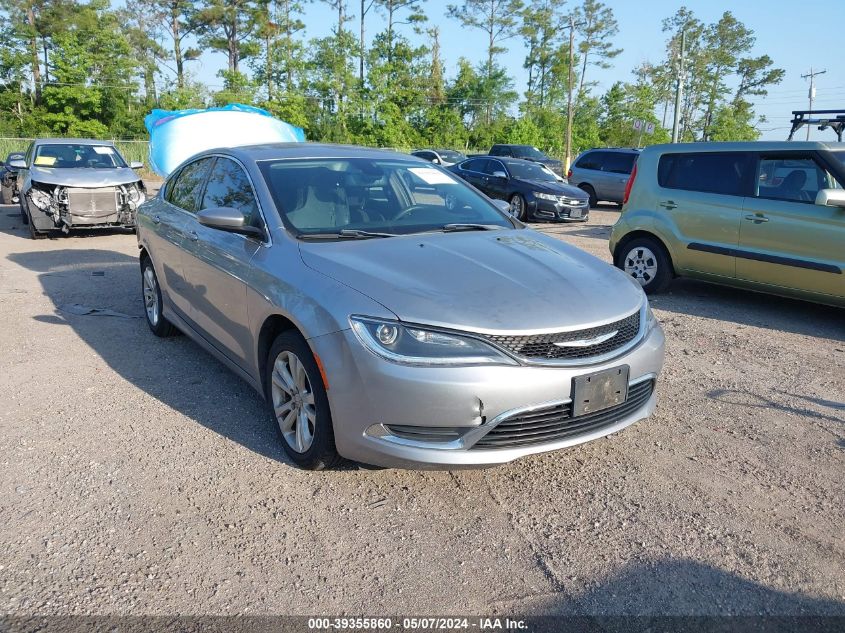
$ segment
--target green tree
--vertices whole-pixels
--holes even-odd
[[[216,51],[224,52],[227,57],[227,73],[240,73],[240,60],[256,55],[259,51],[259,45],[252,37],[258,26],[260,18],[260,7],[255,0],[204,0],[204,3],[194,16],[197,23],[201,45]]]
[[[613,48],[613,39],[618,33],[618,24],[614,16],[612,9],[597,0],[584,0],[583,4],[575,10],[575,23],[580,39],[577,46],[580,54],[581,66],[578,94],[582,94],[587,85],[586,80],[588,64],[601,68],[610,68],[609,61],[621,53],[622,49]]]

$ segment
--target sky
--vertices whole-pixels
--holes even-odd
[[[845,108],[845,66],[842,62],[841,28],[830,0],[803,0],[799,3],[785,0],[736,0],[732,3],[709,0],[689,0],[682,2],[667,0],[603,0],[613,10],[620,29],[613,45],[624,50],[607,69],[591,68],[586,79],[598,82],[593,92],[601,95],[616,81],[632,81],[631,71],[645,61],[658,62],[664,58],[667,35],[661,31],[661,20],[674,14],[681,5],[687,6],[705,23],[715,22],[727,10],[755,33],[756,41],[752,56],[767,54],[773,59],[775,66],[786,71],[783,82],[771,88],[767,97],[757,98],[754,110],[768,120],[760,126],[763,140],[783,140],[788,136],[792,109],[807,109],[809,82],[800,76],[811,69],[827,71],[816,77],[816,97],[813,109]],[[449,78],[454,75],[459,57],[464,56],[476,63],[485,57],[485,37],[482,31],[463,28],[456,20],[445,18],[449,0],[426,0],[424,9],[429,18],[428,26],[440,26],[442,54]],[[515,86],[520,95],[524,92],[527,75],[522,66],[526,51],[521,39],[517,37],[503,43],[509,50],[498,59],[515,79]],[[336,15],[324,2],[306,4],[305,20],[307,37],[322,37],[329,33]],[[227,63],[224,54],[207,52],[191,68],[197,78],[208,84],[220,84],[216,72]],[[367,14],[367,39],[384,28],[383,16],[372,10]],[[348,27],[357,33],[357,14],[361,2],[351,0],[349,10],[356,18]],[[409,27],[403,27],[413,42],[428,43],[427,37],[414,35]],[[815,138],[826,138],[833,133],[813,131]],[[578,4],[578,0],[569,0],[570,7]]]

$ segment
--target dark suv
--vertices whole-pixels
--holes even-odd
[[[550,168],[558,176],[563,177],[563,166],[561,161],[552,158],[547,155],[534,146],[515,144],[496,144],[491,149],[489,153],[490,156],[519,158],[543,164]]]
[[[577,157],[567,175],[569,182],[585,191],[590,196],[590,204],[593,208],[600,200],[622,204],[626,184],[640,154],[640,150],[627,148],[588,149]]]

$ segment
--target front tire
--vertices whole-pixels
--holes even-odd
[[[146,255],[141,262],[142,284],[142,294],[144,302],[146,321],[153,334],[162,338],[172,336],[176,331],[175,327],[163,316],[162,311],[163,304],[161,291],[151,259]]]
[[[637,237],[619,247],[617,251],[615,265],[640,283],[644,291],[648,294],[655,294],[665,291],[672,279],[673,273],[671,259],[662,244],[653,238],[645,237]]]
[[[525,200],[521,194],[514,194],[510,199],[511,212],[516,219],[523,222],[527,220],[527,212]]]
[[[583,184],[578,187],[588,194],[589,198],[589,204],[591,210],[596,207],[598,203],[598,200],[596,192],[592,186],[588,184]]]
[[[268,355],[265,376],[265,391],[285,453],[298,467],[309,470],[321,470],[331,468],[341,459],[336,449],[330,409],[322,374],[307,343],[297,331],[291,330],[282,333],[275,340]]]

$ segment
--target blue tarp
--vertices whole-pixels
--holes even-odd
[[[242,104],[229,104],[225,106],[205,109],[189,109],[173,111],[155,109],[143,120],[150,135],[149,160],[151,169],[165,178],[183,161],[199,152],[220,147],[280,142],[305,142],[305,135],[302,129],[277,119],[264,109]]]

